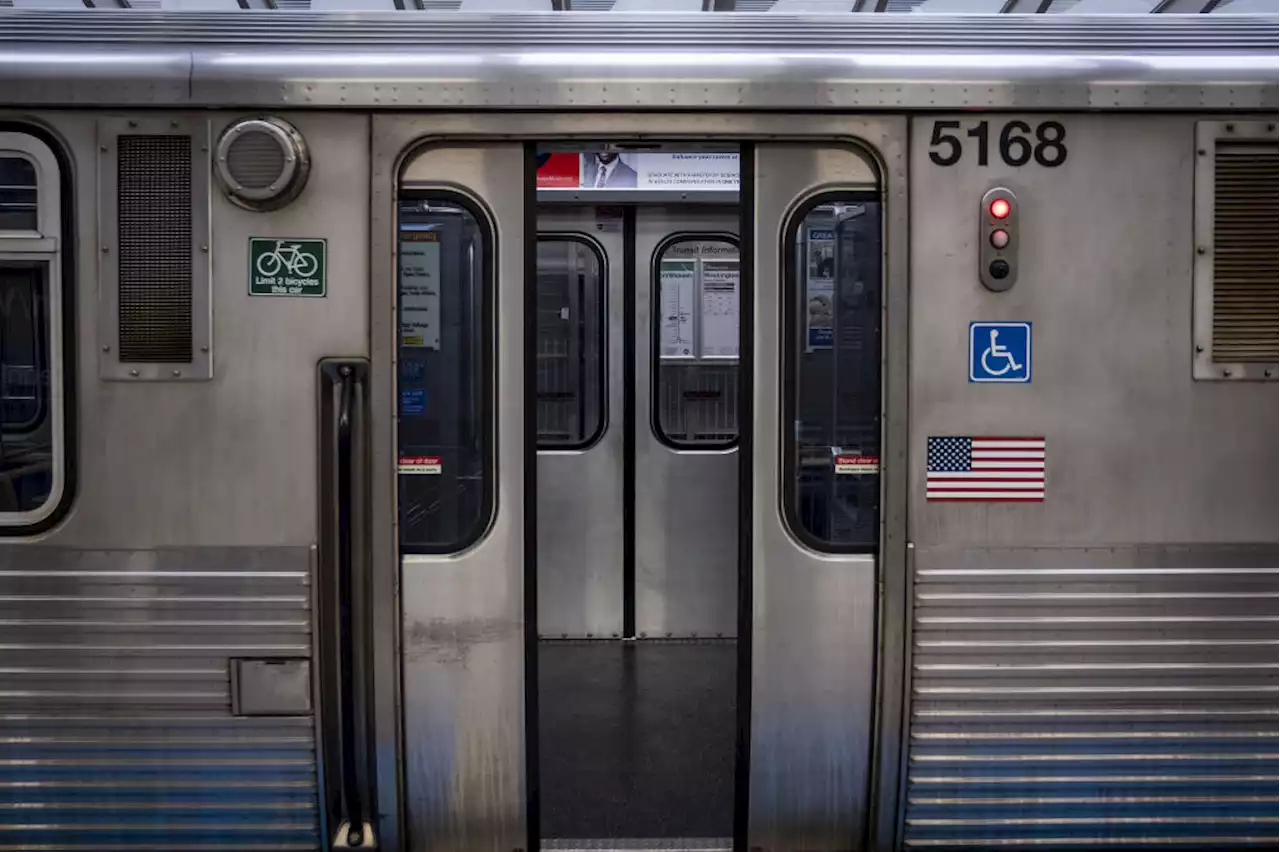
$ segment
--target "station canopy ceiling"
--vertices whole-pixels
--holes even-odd
[[[1029,14],[1276,14],[1277,0],[0,0],[0,6],[47,11],[91,8],[164,11],[241,11],[379,12],[392,11],[415,12],[520,13],[538,12],[655,13],[754,13],[790,15],[864,13]]]

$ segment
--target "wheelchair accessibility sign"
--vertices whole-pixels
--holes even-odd
[[[1030,322],[971,322],[969,332],[969,381],[976,383],[1030,383],[1032,379],[1032,328]]]

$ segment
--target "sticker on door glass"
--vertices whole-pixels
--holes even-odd
[[[401,345],[407,347],[420,347],[433,350],[440,350],[440,288],[440,251],[439,234],[434,231],[405,228],[400,232],[399,259],[399,308]]]
[[[404,455],[399,457],[397,472],[402,475],[438,475],[442,473],[442,461],[440,456],[412,456]]]
[[[879,456],[839,454],[834,456],[834,470],[837,475],[873,475],[879,473]]]

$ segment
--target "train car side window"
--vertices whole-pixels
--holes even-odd
[[[606,390],[605,301],[606,288],[604,254],[598,244],[583,235],[540,235],[537,245],[537,448],[553,450],[581,450],[593,444],[604,431]]]
[[[784,389],[783,508],[788,524],[802,541],[820,551],[865,552],[877,550],[879,538],[881,415],[881,208],[876,193],[847,192],[826,194],[813,199],[795,215],[786,231],[784,346],[786,358]]]
[[[0,231],[38,231],[38,184],[35,164],[28,158],[12,152],[2,152],[0,156]]]
[[[66,479],[66,451],[62,361],[62,263],[61,174],[54,153],[40,140],[23,133],[4,132],[0,134],[0,533],[23,534],[43,527],[62,502]]]
[[[487,217],[471,202],[453,194],[419,192],[402,194],[399,206],[398,239],[398,505],[403,552],[440,553],[459,551],[478,540],[488,527],[494,510],[493,441],[493,295],[493,229]]]
[[[657,439],[676,449],[727,449],[736,445],[738,437],[739,349],[739,248],[737,238],[726,234],[674,234],[657,247],[652,265],[653,318],[652,423]]]

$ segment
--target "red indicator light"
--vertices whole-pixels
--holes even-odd
[[[1004,219],[1008,217],[1011,211],[1011,204],[1006,200],[1001,198],[997,198],[990,203],[989,210],[992,217],[996,219]]]

